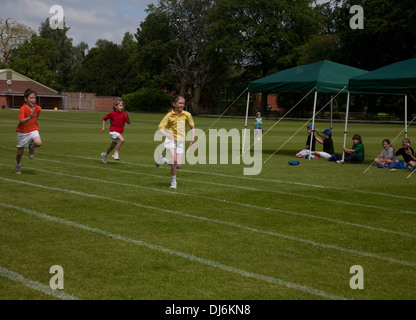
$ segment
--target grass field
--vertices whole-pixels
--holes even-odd
[[[349,123],[347,146],[351,147],[353,133],[361,134],[366,150],[366,161],[362,165],[340,164],[323,160],[301,160],[299,166],[289,166],[288,162],[305,145],[306,129],[300,131],[278,152],[263,164],[261,174],[252,176],[243,175],[244,164],[185,164],[178,174],[178,189],[170,190],[170,171],[168,166],[154,167],[153,152],[160,143],[153,139],[162,114],[131,114],[132,124],[125,129],[125,142],[117,162],[110,157],[107,165],[101,162],[100,153],[105,151],[110,141],[107,131],[99,136],[103,113],[84,113],[44,111],[39,121],[43,146],[37,150],[35,159],[29,160],[25,149],[21,175],[14,174],[18,112],[14,110],[0,110],[0,268],[0,299],[86,299],[194,300],[369,299],[416,299],[416,198],[414,194],[416,177],[407,170],[390,171],[373,167],[364,173],[381,150],[381,141],[385,138],[392,140],[403,130],[403,125]],[[304,122],[283,120],[263,138],[263,161],[270,157]],[[49,269],[55,265],[61,266],[64,272],[64,290],[51,290],[49,284],[53,275]],[[220,119],[213,128],[243,129],[244,119]],[[342,151],[344,123],[335,123],[333,128],[336,153]],[[196,126],[204,131],[210,127],[216,118],[195,117]],[[355,279],[361,275],[364,289],[352,289],[350,283],[362,283]],[[322,131],[329,127],[329,123],[317,122],[317,130]],[[267,119],[263,126],[265,132],[275,123]],[[409,127],[409,139],[416,136],[415,127]],[[350,272],[351,266],[362,266],[362,272]],[[394,142],[400,145],[403,134]]]

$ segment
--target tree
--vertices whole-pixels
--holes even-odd
[[[0,17],[0,65],[4,65],[7,66],[9,62],[9,59],[13,51],[17,49],[21,44],[30,39],[34,31],[30,28],[18,22],[11,18],[4,20]]]
[[[357,67],[368,70],[372,70],[394,62],[412,58],[416,56],[416,30],[415,26],[416,16],[416,8],[414,0],[403,0],[399,1],[389,0],[335,0],[337,16],[336,26],[340,37],[341,42],[342,62]],[[364,29],[350,29],[349,22],[353,16],[349,11],[352,5],[361,5],[364,11]]]
[[[154,5],[150,5],[147,11],[149,13],[145,20],[141,23],[135,35],[138,50],[135,58],[138,74],[137,79],[140,87],[157,88],[169,91],[176,91],[178,80],[178,75],[168,69],[169,60],[172,55],[173,49],[171,41],[173,37],[169,23],[169,18],[166,13],[158,9]]]
[[[33,33],[32,37],[18,48],[13,55],[9,64],[10,68],[30,78],[56,90],[59,88],[58,79],[58,75],[53,70],[54,61],[50,58],[57,55],[58,51],[53,40],[40,37]]]
[[[57,55],[49,57],[53,63],[51,69],[57,74],[58,80],[58,91],[67,90],[70,84],[72,72],[73,72],[76,64],[76,60],[81,57],[79,49],[84,49],[86,44],[82,44],[77,48],[72,45],[72,38],[68,38],[67,33],[70,29],[65,23],[65,19],[63,22],[63,27],[54,29],[50,28],[50,21],[48,17],[45,22],[41,23],[39,30],[39,36],[46,39],[50,39],[54,42],[57,49]]]
[[[100,39],[97,42],[95,47],[89,51],[79,68],[74,73],[71,90],[78,91],[87,91],[96,93],[97,95],[118,96],[122,96],[123,94],[133,92],[137,90],[135,82],[134,70],[130,62],[128,50],[120,45],[118,45],[109,41]]]
[[[307,41],[311,35],[315,34],[319,29],[319,17],[316,10],[311,7],[313,1],[307,0],[290,1],[286,0],[249,0],[245,1],[233,0],[217,1],[215,8],[211,13],[212,30],[216,43],[217,51],[222,53],[229,59],[229,63],[259,77],[264,77],[271,73],[294,65],[295,61],[293,49]],[[266,112],[267,94],[263,93],[261,112]]]
[[[157,6],[152,5],[148,7],[149,16],[136,35],[140,54],[144,52],[147,57],[151,57],[150,63],[160,70],[160,75],[168,76],[172,80],[179,78],[179,94],[191,99],[193,112],[198,113],[198,106],[201,95],[206,85],[212,78],[213,55],[214,51],[210,51],[207,31],[209,26],[207,18],[209,10],[215,5],[216,1],[212,0],[160,0]]]

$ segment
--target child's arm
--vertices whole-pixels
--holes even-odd
[[[343,147],[343,150],[344,152],[353,153],[356,151],[352,149],[348,149],[345,147]]]
[[[29,116],[20,120],[20,123],[23,124],[31,120],[35,115],[35,107],[31,112]]]
[[[193,145],[194,144],[195,136],[195,128],[193,127],[192,129],[191,127],[192,139],[190,142],[190,145]]]
[[[174,140],[174,135],[169,131],[165,131],[164,128],[162,129],[157,130],[164,136],[168,138],[170,140]]]
[[[131,122],[128,112],[126,110],[123,112],[125,112],[127,119],[126,118],[126,123],[130,124]]]
[[[105,126],[106,120],[103,120],[101,132],[100,130],[100,134],[105,130]]]

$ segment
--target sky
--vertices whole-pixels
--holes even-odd
[[[157,4],[159,0],[52,0],[0,0],[0,17],[4,20],[11,18],[29,27],[38,34],[40,25],[48,18],[52,19],[57,12],[50,13],[52,7],[57,5],[62,7],[66,26],[71,29],[66,33],[68,37],[73,39],[74,47],[83,41],[87,43],[90,49],[94,47],[97,40],[104,39],[115,43],[120,44],[126,32],[135,34],[141,22],[145,20],[147,14],[145,11],[150,3]],[[318,0],[320,4],[330,0]]]
[[[87,43],[90,49],[94,47],[97,39],[104,39],[115,43],[120,44],[126,32],[135,34],[141,22],[145,20],[147,14],[145,11],[150,3],[158,4],[158,0],[50,0],[0,0],[0,18],[4,19],[11,18],[29,27],[38,34],[40,25],[48,18],[52,18],[57,13],[56,11],[50,12],[52,6],[57,5],[62,7],[66,26],[71,29],[66,33],[68,37],[73,39],[74,47],[83,41]]]

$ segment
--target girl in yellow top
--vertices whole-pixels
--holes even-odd
[[[185,105],[185,98],[176,94],[171,101],[172,108],[161,121],[158,127],[159,132],[166,137],[164,144],[165,147],[171,155],[171,160],[169,160],[162,155],[161,154],[156,162],[156,167],[158,167],[164,163],[168,163],[171,167],[171,174],[172,180],[170,188],[176,189],[177,185],[176,176],[176,172],[181,166],[185,147],[186,127],[188,126],[191,128],[192,138],[190,145],[194,144],[195,133],[194,122],[192,116],[189,112],[183,110]],[[168,131],[164,130],[167,126]]]

